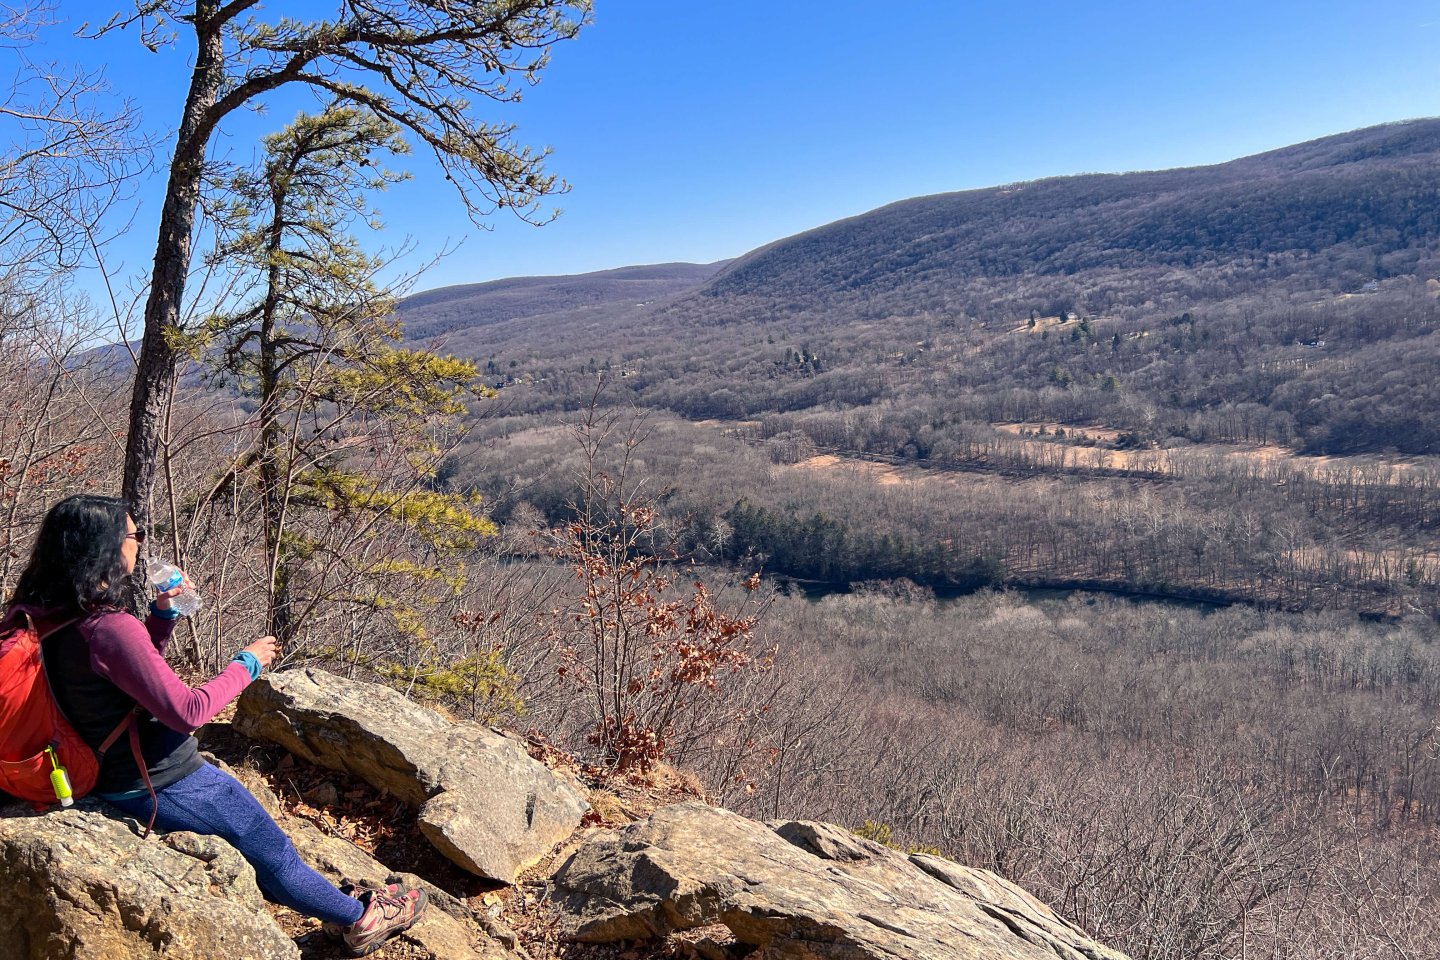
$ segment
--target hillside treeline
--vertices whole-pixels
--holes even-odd
[[[1440,471],[1362,462],[1306,465],[1302,461],[1141,452],[1135,475],[1066,467],[1077,448],[1001,435],[985,427],[948,461],[956,470],[916,470],[905,461],[880,463],[860,459],[808,461],[818,450],[809,433],[831,439],[848,422],[862,449],[864,430],[885,420],[838,415],[767,419],[741,432],[756,442],[743,443],[714,429],[656,417],[647,421],[644,468],[665,480],[659,506],[676,550],[697,559],[832,584],[901,577],[941,590],[988,584],[1075,586],[1296,609],[1342,608],[1392,616],[1440,610],[1440,562],[1434,547]],[[509,418],[482,425],[452,461],[451,484],[475,483],[503,522],[518,508],[557,524],[569,517],[578,455],[563,428],[531,428],[532,418]]]
[[[859,301],[898,312],[907,298],[948,287],[957,306],[1019,305],[1023,302],[1002,292],[1005,278],[1072,277],[1089,273],[1112,282],[1125,274],[1159,273],[1155,294],[1163,298],[1221,278],[1232,295],[1276,283],[1303,284],[1319,278],[1348,292],[1368,281],[1415,271],[1432,257],[1440,212],[1432,201],[1437,181],[1433,158],[1440,149],[1440,125],[1433,121],[1355,132],[1372,141],[1360,148],[1303,159],[1299,155],[1325,148],[1313,143],[1215,166],[1137,173],[1064,177],[906,200],[779,241],[745,256],[707,285],[703,295],[718,299],[806,297],[825,307]],[[1057,300],[1033,305],[1050,313],[1077,305]]]
[[[575,409],[598,374],[610,377],[616,397],[694,419],[752,419],[771,414],[847,411],[883,415],[915,445],[919,425],[943,432],[953,422],[1055,421],[1067,425],[1104,424],[1146,443],[1260,442],[1323,455],[1383,451],[1419,456],[1440,452],[1435,384],[1440,381],[1440,309],[1422,277],[1411,276],[1344,299],[1322,289],[1294,295],[1184,301],[1171,309],[1131,308],[1075,314],[1067,321],[1023,309],[979,317],[924,310],[867,316],[831,312],[790,316],[780,309],[748,322],[716,323],[677,316],[662,324],[611,321],[584,328],[579,350],[574,328],[504,324],[489,329],[480,344],[453,337],[446,344],[493,366],[508,408],[518,413]]]

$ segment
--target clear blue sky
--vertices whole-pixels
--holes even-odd
[[[473,229],[432,169],[417,164],[415,181],[392,191],[381,203],[391,242],[409,234],[426,254],[463,238],[463,247],[425,276],[420,288],[518,275],[574,273],[629,264],[730,258],[778,238],[903,198],[1060,174],[1208,164],[1374,123],[1440,114],[1440,5],[1418,2],[1233,2],[951,2],[928,0],[919,3],[597,0],[594,21],[576,40],[556,47],[551,66],[523,104],[493,114],[520,123],[522,140],[554,148],[551,169],[572,183],[561,219],[539,229],[497,215],[492,232]],[[189,67],[185,46],[150,54],[129,34],[94,44],[58,39],[45,52],[107,63],[109,80],[143,109],[147,126],[162,134],[177,122]],[[268,115],[227,131],[226,149],[235,159],[252,154],[255,135],[290,119],[298,103],[279,101]],[[158,176],[131,228],[127,265],[147,263],[154,240]],[[66,1],[65,16],[103,20],[102,3]],[[276,2],[269,9],[292,11],[303,4]]]

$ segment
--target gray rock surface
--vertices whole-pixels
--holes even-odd
[[[522,869],[538,861],[576,829],[588,807],[579,790],[530,757],[519,743],[476,723],[449,721],[386,687],[344,679],[319,670],[303,669],[274,674],[250,685],[240,700],[234,726],[244,734],[273,741],[311,762],[351,773],[419,808],[420,829],[443,854],[465,869],[480,876],[512,884]]]
[[[725,924],[739,942],[763,948],[766,958],[845,960],[915,958],[942,960],[1124,960],[1123,955],[1100,945],[1020,889],[992,874],[928,856],[908,856],[828,824],[792,821],[763,824],[697,802],[670,806],[618,831],[596,831],[553,876],[551,895],[572,938],[589,943],[652,938],[711,924]]]
[[[506,949],[485,929],[488,919],[474,916],[469,908],[448,893],[414,875],[394,872],[359,847],[340,837],[327,835],[305,819],[285,815],[279,801],[262,777],[250,770],[226,768],[252,792],[292,840],[301,859],[336,884],[346,882],[378,886],[394,881],[425,888],[430,896],[430,905],[421,921],[399,937],[430,960],[498,960],[506,955]]]
[[[110,818],[103,804],[83,800],[76,810],[33,816],[21,805],[0,810],[0,876],[14,881],[16,894],[0,902],[0,960],[128,960],[132,958],[263,960],[303,956],[295,944],[320,944],[320,956],[339,955],[313,932],[295,942],[273,921],[254,882],[253,870],[235,850],[217,838],[178,832],[142,840],[131,821]],[[304,819],[288,816],[262,777],[248,769],[234,769],[210,759],[240,779],[292,839],[302,860],[338,884],[345,881],[375,885],[396,881],[427,888],[432,902],[423,919],[399,938],[408,946],[404,956],[432,960],[517,960],[496,937],[513,938],[505,924],[475,914],[460,900],[413,875],[394,872],[354,844],[326,834]]]
[[[182,833],[142,841],[127,822],[105,815],[96,801],[82,801],[73,809],[32,816],[13,806],[0,815],[0,876],[5,880],[5,897],[0,902],[0,960],[155,960],[162,957],[177,960],[293,960],[301,954],[266,911],[251,868],[237,852],[218,839]]]

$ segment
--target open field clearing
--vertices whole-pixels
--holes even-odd
[[[1306,456],[1274,444],[1198,444],[1166,449],[1119,450],[1089,444],[1114,444],[1122,432],[1099,424],[1068,425],[1054,422],[993,423],[996,430],[1014,437],[1013,442],[1034,459],[1056,464],[1057,468],[1105,471],[1116,470],[1148,474],[1187,475],[1219,466],[1228,460],[1253,462],[1267,467],[1305,473],[1317,479],[1387,484],[1409,475],[1439,472],[1434,458],[1389,459],[1376,457]],[[1064,430],[1064,438],[1056,438],[1056,430]]]

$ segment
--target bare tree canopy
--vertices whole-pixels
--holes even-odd
[[[0,94],[0,127],[8,147],[0,159],[0,268],[8,290],[38,269],[42,275],[75,267],[91,249],[95,227],[127,180],[148,161],[147,146],[134,135],[134,115],[127,104],[114,102],[99,72],[65,70],[30,58],[29,49],[40,31],[50,23],[51,8],[44,4],[22,7],[0,5],[0,47],[12,63],[13,74]]]
[[[193,36],[195,65],[176,139],[162,212],[127,441],[124,494],[139,524],[149,519],[156,462],[161,452],[163,415],[172,394],[176,355],[172,330],[177,326],[192,249],[192,239],[206,153],[211,138],[226,118],[281,87],[300,85],[345,102],[400,128],[431,151],[473,218],[507,208],[530,222],[543,222],[539,201],[566,185],[543,169],[544,154],[517,143],[513,124],[492,122],[480,116],[479,107],[516,102],[547,63],[550,45],[573,36],[589,14],[589,0],[503,0],[395,2],[388,0],[343,0],[331,20],[261,19],[257,0],[181,2],[142,0],[129,15],[119,15],[92,31],[93,36],[133,27],[151,48]]]

